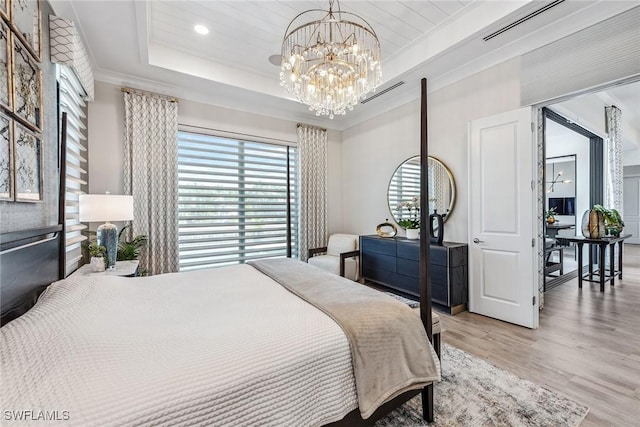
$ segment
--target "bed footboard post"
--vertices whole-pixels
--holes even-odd
[[[425,331],[430,342],[434,343],[433,331],[431,295],[431,281],[429,268],[430,264],[430,239],[427,238],[427,232],[422,232],[420,237],[420,312]],[[429,177],[428,168],[428,131],[427,120],[428,116],[427,111],[427,78],[422,78],[421,83],[420,148],[421,158],[421,176],[422,176],[420,188],[420,216],[421,224],[427,224],[429,211],[428,198]],[[423,419],[429,422],[433,422],[434,416],[434,392],[433,383],[423,388],[422,393]]]
[[[422,394],[423,419],[430,423],[434,421],[434,402],[433,383],[423,388]]]

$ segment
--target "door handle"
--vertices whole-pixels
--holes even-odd
[[[483,243],[485,242],[478,239],[479,238],[475,238],[474,237],[473,242],[477,244],[479,243]]]

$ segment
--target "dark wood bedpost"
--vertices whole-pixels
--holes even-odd
[[[420,239],[420,311],[421,319],[425,328],[429,341],[433,344],[432,322],[431,283],[429,271],[430,259],[430,241],[427,230],[429,229],[428,224],[428,148],[427,103],[427,78],[421,79],[421,99],[420,132],[421,181],[420,190],[420,222],[421,226]],[[433,383],[423,389],[422,393],[423,419],[431,423],[434,419],[433,396]]]
[[[61,121],[60,144],[60,153],[59,157],[60,161],[59,170],[58,214],[58,224],[62,224],[62,238],[60,239],[59,268],[59,278],[62,279],[66,277],[66,245],[65,241],[66,231],[65,210],[66,204],[66,160],[67,138],[67,113],[63,111]]]

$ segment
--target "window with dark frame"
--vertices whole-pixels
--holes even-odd
[[[178,186],[179,264],[180,271],[239,264],[253,259],[298,256],[298,208],[297,147],[216,136],[180,130],[178,134]]]

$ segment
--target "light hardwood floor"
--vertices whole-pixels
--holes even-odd
[[[584,282],[582,291],[577,288],[577,278],[545,293],[545,307],[540,313],[540,329],[532,330],[467,312],[455,316],[441,315],[444,328],[442,341],[489,361],[521,377],[544,386],[588,406],[590,410],[582,426],[640,426],[640,245],[625,245],[623,264],[623,281],[617,280],[613,289],[607,284],[604,293],[599,292],[599,285]]]

